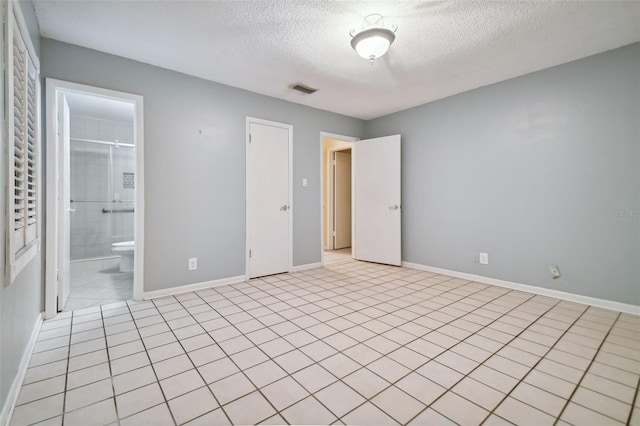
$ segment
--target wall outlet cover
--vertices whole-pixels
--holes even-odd
[[[549,270],[554,280],[560,277],[561,275],[559,269],[557,265],[549,265]]]
[[[489,264],[489,260],[488,253],[479,253],[479,263],[482,264]]]
[[[197,258],[189,258],[188,263],[188,270],[191,271],[197,270]]]

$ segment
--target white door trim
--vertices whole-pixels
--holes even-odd
[[[144,137],[143,110],[143,96],[55,79],[46,78],[46,139],[47,143],[46,160],[46,214],[45,223],[46,231],[45,266],[45,319],[54,318],[57,313],[57,299],[58,225],[60,219],[58,213],[58,201],[59,149],[56,135],[57,125],[57,91],[82,93],[129,102],[134,105],[135,116],[134,121],[135,153],[136,157],[135,170],[136,175],[134,229],[136,249],[135,256],[133,294],[135,300],[142,300],[144,285]]]
[[[288,204],[289,208],[287,209],[289,232],[289,251],[288,272],[292,272],[293,266],[293,222],[292,218],[293,198],[293,126],[291,125],[267,120],[246,116],[246,123],[245,163],[245,196],[246,200],[245,211],[246,237],[245,246],[245,281],[249,281],[250,277],[250,261],[249,252],[251,231],[249,221],[250,202],[251,196],[249,188],[249,156],[250,134],[250,123],[259,124],[285,129],[288,133],[288,166],[289,170],[288,175]]]
[[[329,173],[329,177],[331,175],[328,170],[325,170],[324,157],[324,139],[333,139],[352,143],[361,139],[359,138],[321,131],[319,140],[320,158],[320,199],[320,252],[321,256],[320,265],[324,265],[324,244],[326,229],[325,231],[324,223],[325,207],[330,208],[332,201],[328,199],[329,206],[324,206],[324,191],[325,173]],[[352,234],[355,228],[353,222],[354,213],[353,208],[353,198],[352,200]],[[352,248],[355,240],[352,235]],[[353,150],[352,152],[352,171],[353,169]],[[352,193],[353,191],[353,174],[352,176]],[[353,143],[351,147],[353,149]]]

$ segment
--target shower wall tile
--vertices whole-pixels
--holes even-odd
[[[98,140],[100,139],[100,120],[96,119],[86,118],[85,121],[85,134],[87,139],[91,139]]]
[[[99,139],[109,141],[115,141],[114,134],[114,124],[115,123],[103,120],[100,120],[99,125]]]

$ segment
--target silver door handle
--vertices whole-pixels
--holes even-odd
[[[76,210],[77,209],[67,208],[66,211],[69,212],[75,212]]]
[[[391,205],[393,206],[389,206],[389,210],[398,210],[400,207],[397,205]]]
[[[283,205],[280,209],[280,211],[287,211],[289,208],[289,206],[287,205]]]

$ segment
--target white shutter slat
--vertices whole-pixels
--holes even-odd
[[[30,243],[36,236],[37,197],[36,160],[36,145],[37,141],[36,122],[37,119],[36,114],[37,105],[36,90],[36,82],[37,74],[33,64],[29,59],[26,86],[26,102],[26,145],[27,149],[26,156],[26,190],[27,194],[26,205],[26,228],[25,244]]]

